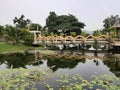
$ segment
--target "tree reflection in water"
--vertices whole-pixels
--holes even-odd
[[[47,62],[47,66],[49,67],[54,71],[56,71],[60,68],[66,68],[64,69],[68,68],[71,69],[78,65],[79,62],[85,63],[85,58],[81,59],[83,60],[78,60],[74,59],[68,60],[66,58],[62,58],[58,59],[55,58],[52,60],[49,58]]]
[[[103,60],[103,63],[109,67],[111,72],[112,72],[118,77],[120,77],[120,58],[116,57],[114,54],[110,53],[111,54],[106,54]]]
[[[0,63],[3,64],[3,63],[7,65],[6,69],[7,68],[18,68],[23,67],[21,68],[26,68],[26,64],[27,65],[33,64],[32,63],[34,59],[34,55],[33,54],[25,53],[13,53],[11,54],[1,54],[0,57]]]
[[[86,58],[89,60],[93,60],[93,62],[97,65],[95,66],[99,66],[99,65],[101,62],[99,62],[99,60],[102,60],[102,64],[103,63],[108,67],[110,71],[114,73],[117,77],[120,77],[120,58],[116,57],[115,54],[111,53],[107,53],[103,55],[105,56],[100,57],[97,53],[96,51],[93,55],[93,56],[84,55],[82,54],[54,54],[47,55],[39,53],[35,54],[26,53],[22,53],[6,54],[0,54],[0,65],[5,64],[6,64],[7,67],[5,68],[21,68],[19,67],[28,68],[25,66],[35,66],[42,65],[46,64],[48,68],[49,67],[53,71],[57,71],[57,70],[62,68],[63,69],[70,69],[74,68],[80,63],[86,64],[87,61]]]

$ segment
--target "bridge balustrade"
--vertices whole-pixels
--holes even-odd
[[[75,37],[70,36],[62,37],[64,36],[59,36],[53,37],[55,36],[50,36],[44,37],[46,36],[41,36],[39,35],[36,40],[37,40],[37,43],[73,43],[77,44],[86,43],[87,45],[87,43],[91,44],[92,43],[97,43],[95,42],[100,43],[108,43],[109,41],[109,39],[110,37],[106,35],[96,36],[91,35],[86,37],[84,37],[80,35],[79,35]]]

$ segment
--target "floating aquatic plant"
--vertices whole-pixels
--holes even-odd
[[[81,90],[94,89],[99,90],[103,89],[110,90],[120,90],[120,78],[114,77],[116,76],[104,75],[94,75],[91,81],[86,80],[79,75],[66,74],[54,74],[50,71],[52,70],[42,69],[26,69],[21,68],[17,69],[12,69],[1,71],[0,72],[0,90],[23,90],[27,89],[32,90],[37,90],[36,84],[38,83],[42,85],[43,85],[46,90],[55,90],[54,87],[55,86],[51,84],[50,79],[56,77],[55,81],[52,81],[58,84],[57,88],[60,90]]]

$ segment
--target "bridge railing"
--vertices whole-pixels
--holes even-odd
[[[38,39],[36,39],[38,43],[44,43],[42,42],[46,43],[44,42],[48,43],[46,42],[52,43],[52,42],[56,43],[54,42],[58,43],[57,42],[65,43],[69,43],[82,42],[90,42],[99,41],[97,42],[104,41],[109,41],[110,37],[106,35],[96,36],[91,35],[86,37],[84,37],[80,35],[75,37],[69,36],[64,37],[62,36],[45,36],[47,37],[39,35],[37,36],[39,37],[35,37]]]

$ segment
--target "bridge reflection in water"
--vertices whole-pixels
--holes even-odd
[[[86,63],[88,62],[85,60],[90,60],[94,62],[97,65],[95,66],[100,66],[98,65],[102,63],[106,66],[110,68],[108,69],[118,77],[120,77],[120,54],[115,54],[110,52],[108,53],[98,53],[94,52],[94,54],[90,53],[80,54],[74,53],[72,54],[64,52],[63,54],[49,54],[49,55],[38,53],[40,52],[36,52],[35,57],[36,55],[36,58],[35,63],[39,63],[40,60],[40,63],[43,59],[47,60],[47,64],[49,68],[50,67],[53,71],[56,71],[61,68],[68,68],[70,69],[76,67],[80,62],[85,64]],[[103,65],[103,69],[104,71],[104,67]],[[87,69],[87,66],[86,67]]]
[[[75,59],[80,60],[84,58],[86,58],[90,60],[95,59],[93,58],[98,58],[102,60],[104,57],[105,56],[100,55],[99,57],[97,52],[95,51],[93,55],[91,54],[93,53],[88,53],[88,55],[87,55],[83,52],[79,53],[79,52],[70,51],[72,52],[66,51],[68,52],[64,51],[59,52],[61,51],[59,51],[55,54],[41,54],[40,52],[36,52],[35,55],[35,60],[45,58],[54,58],[58,59],[62,58],[69,59]],[[103,55],[104,55],[104,54],[103,53]]]

